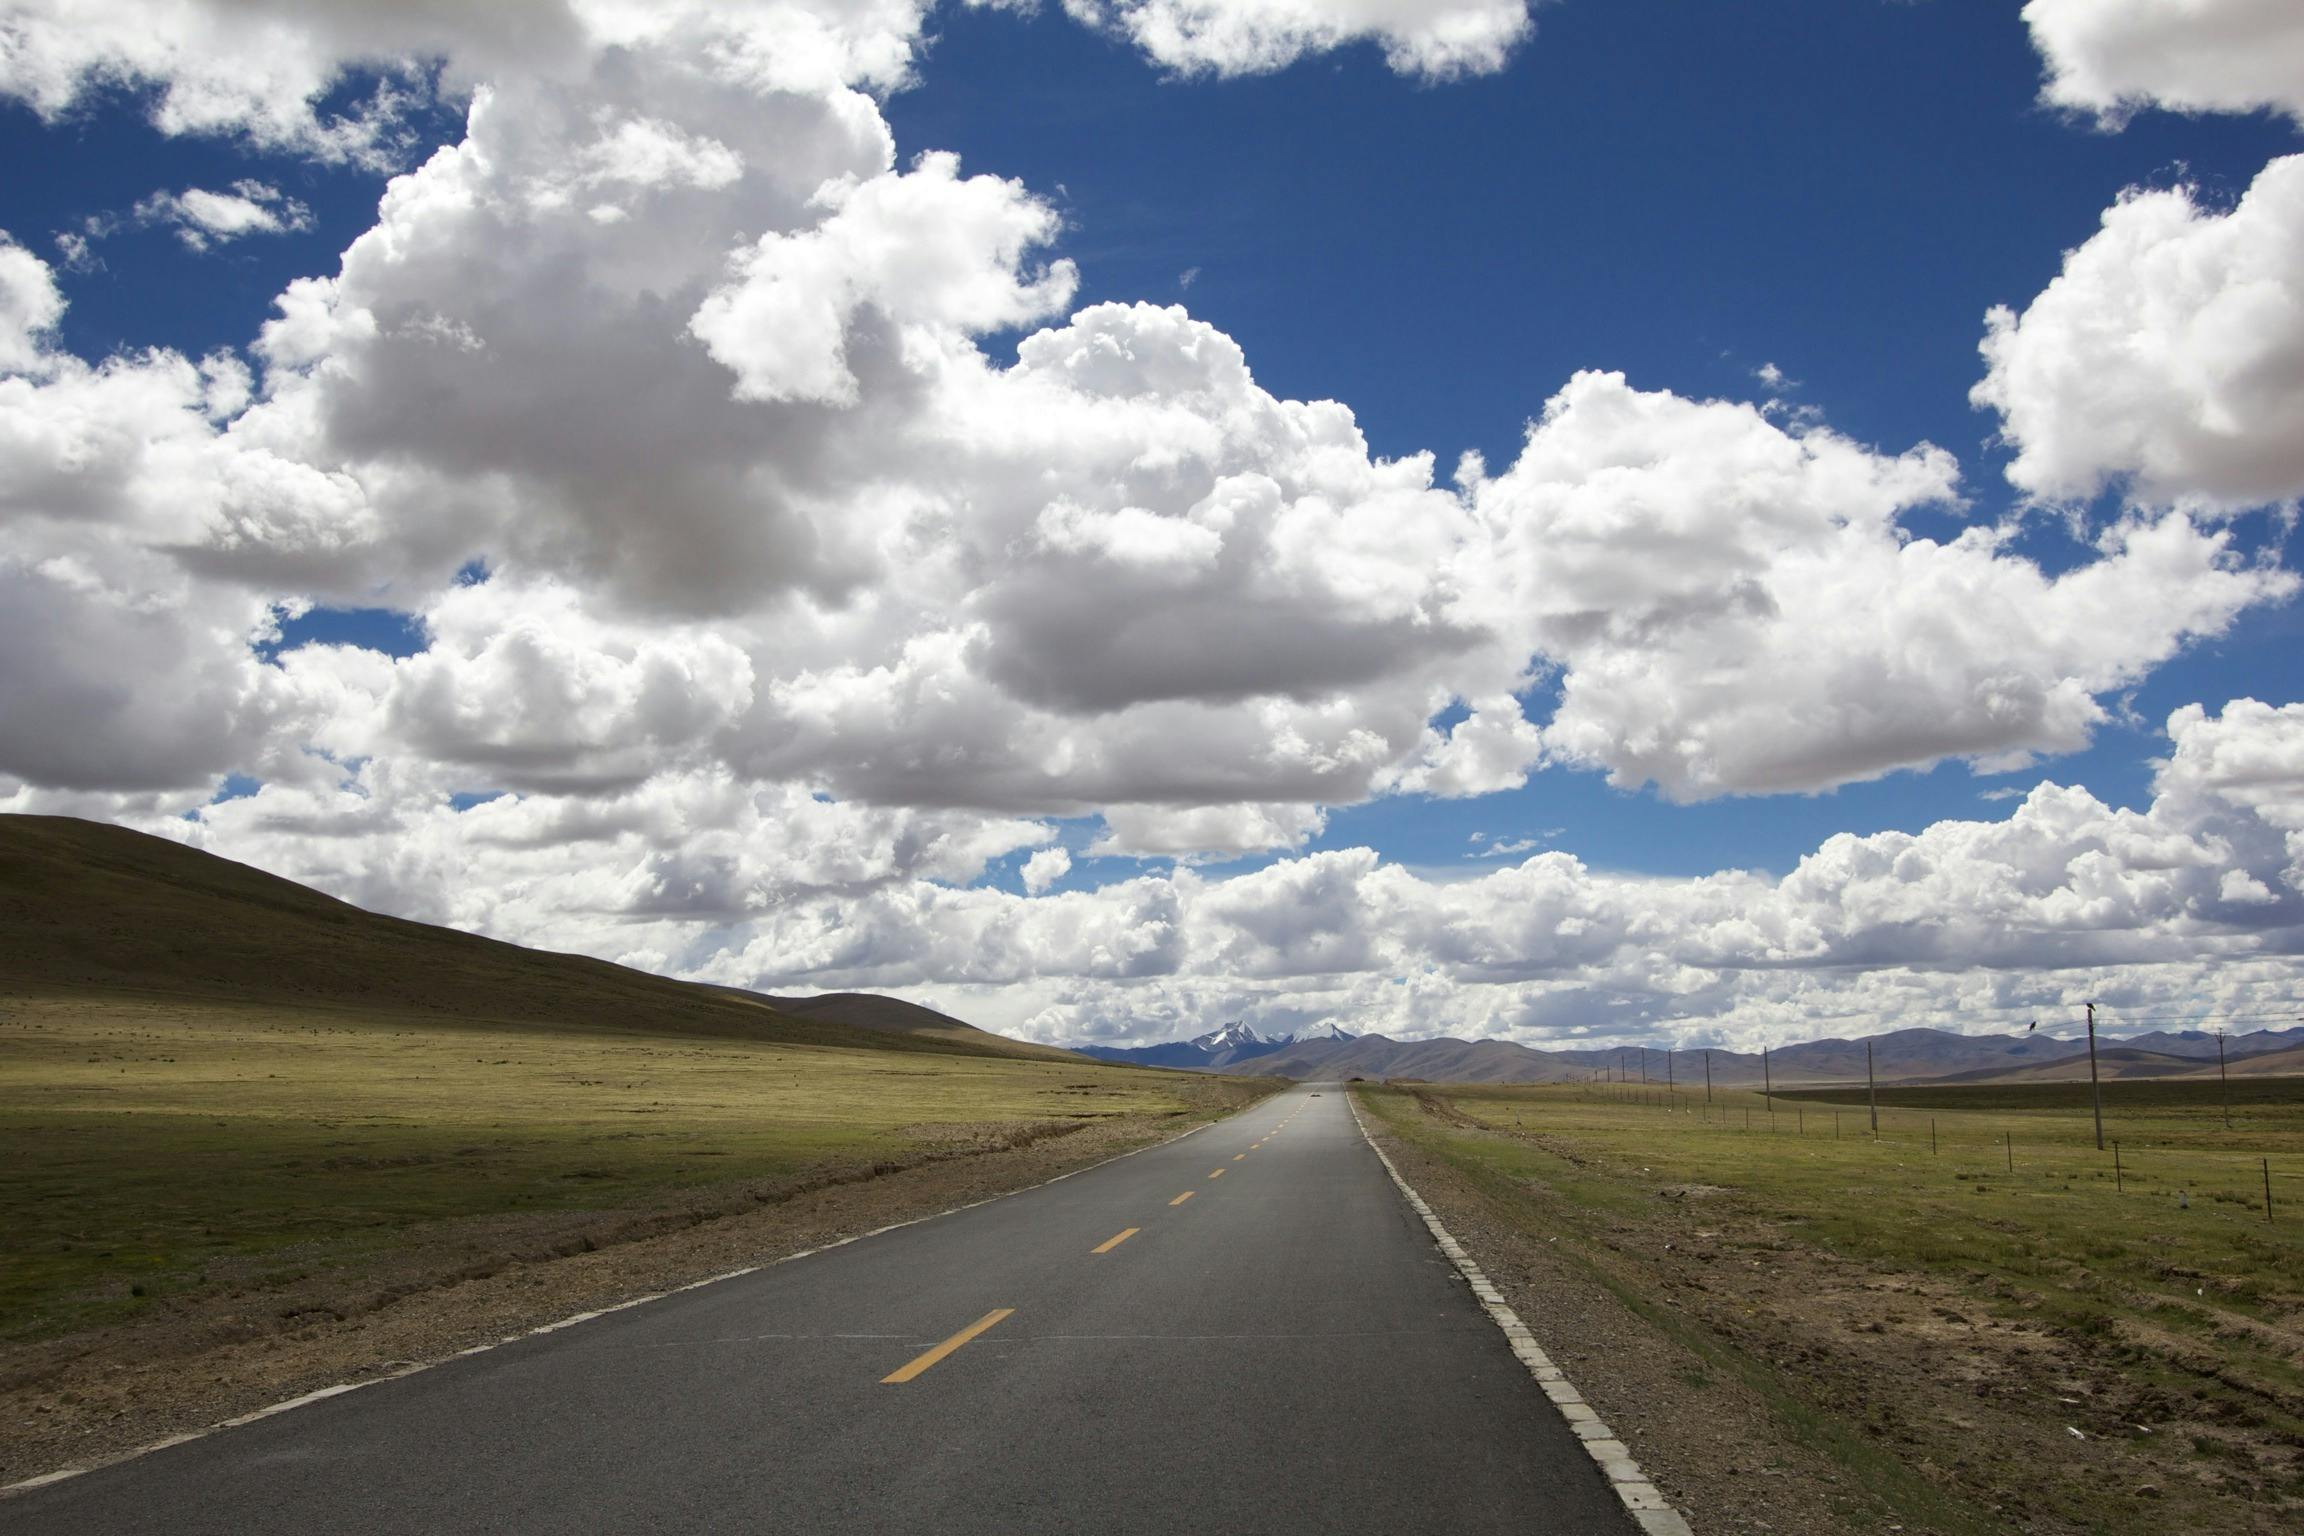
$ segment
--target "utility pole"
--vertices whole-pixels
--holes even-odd
[[[1644,1085],[1648,1083],[1648,1077],[1646,1062],[1646,1047],[1639,1047],[1640,1082]]]
[[[1769,1113],[1773,1115],[1772,1086],[1772,1076],[1770,1067],[1769,1048],[1764,1045],[1763,1050],[1764,1085],[1764,1100],[1767,1104]]]
[[[2217,1033],[2219,1056],[2220,1095],[2221,1099],[2223,1125],[2227,1131],[2231,1128],[2228,1079],[2226,1071],[2225,1032],[2220,1029]]]
[[[1878,1116],[1873,1064],[1873,1042],[1867,1038],[1867,1083],[1871,1133],[1876,1140],[1878,1133]]]
[[[1705,1074],[1705,1102],[1708,1107],[1712,1103],[1711,1050],[1707,1047],[1704,1052]]]
[[[1674,1053],[1671,1048],[1667,1048],[1666,1056],[1667,1078],[1667,1092],[1676,1098],[1676,1085],[1673,1059]]]
[[[2085,1004],[2087,1012],[2092,1102],[2094,1116],[2096,1149],[2102,1151],[2105,1147],[2102,1121],[2100,1085],[2097,1066],[2095,1023],[2096,1003],[2092,1001]]]

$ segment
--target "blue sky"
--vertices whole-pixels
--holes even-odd
[[[1377,5],[1374,40],[1307,31],[1254,58],[1212,22],[1178,54],[1118,10],[1101,30],[1063,13],[944,4],[871,22],[823,0],[855,63],[747,106],[658,82],[720,67],[682,34],[553,56],[413,14],[395,77],[491,82],[496,124],[468,123],[456,84],[387,125],[396,153],[359,164],[326,137],[371,94],[388,25],[349,43],[316,15],[254,48],[231,17],[173,42],[176,21],[27,33],[67,93],[0,74],[0,221],[65,306],[37,329],[44,400],[108,357],[119,388],[221,350],[247,363],[258,402],[229,424],[154,417],[145,440],[258,456],[216,480],[132,492],[83,539],[38,505],[0,547],[0,574],[102,568],[140,612],[176,604],[188,629],[129,683],[96,641],[16,666],[23,698],[77,722],[86,754],[0,740],[0,803],[143,820],[394,909],[730,979],[978,985],[957,961],[789,959],[828,945],[788,893],[852,902],[954,886],[1013,896],[1165,889],[1178,854],[1207,893],[1307,882],[1359,847],[1439,888],[1562,850],[1596,872],[1669,882],[1740,869],[1782,876],[1831,837],[2003,820],[2044,780],[2153,816],[2156,771],[2176,709],[2297,701],[2304,606],[2265,571],[2295,566],[2275,408],[2235,437],[2274,490],[2229,495],[2208,458],[2141,478],[2155,417],[2113,424],[2136,441],[2088,445],[2089,413],[2030,377],[2024,417],[1971,405],[1989,309],[2023,313],[2036,360],[2086,316],[2052,285],[2157,281],[2098,230],[2139,189],[2190,209],[2202,246],[2268,239],[2238,208],[2304,140],[2304,106],[2242,86],[2244,59],[2115,82],[2129,0],[2073,31],[2069,0],[2017,7],[1859,0],[1565,0],[1534,7],[1534,35],[1462,72],[1417,73],[1423,9]],[[2006,522],[2017,531],[1970,578],[2035,561],[2053,583],[2120,565],[2098,536],[2122,519],[2230,539],[2226,573],[2133,588],[2190,638],[2155,643],[2153,612],[2048,624],[2059,658],[1991,649],[1992,597],[1909,719],[1847,727],[1885,700],[1809,696],[1801,679],[1750,671],[1717,697],[1787,695],[1771,729],[1854,732],[1883,774],[1815,766],[1768,790],[1736,763],[1705,691],[1802,644],[1921,645],[1862,633],[1879,588],[1799,588],[1797,539],[1703,601],[1765,599],[1778,645],[1718,659],[1671,638],[1706,576],[1658,553],[1658,749],[1587,679],[1643,680],[1638,623],[1596,650],[1576,619],[1545,614],[1574,552],[1545,548],[1546,579],[1465,619],[1490,637],[1455,658],[1422,627],[1369,649],[1368,569],[1345,547],[1226,612],[1246,626],[1199,658],[1096,673],[1061,583],[988,529],[1022,474],[1051,485],[1038,527],[1087,508],[1070,538],[1203,538],[1134,468],[956,438],[1016,408],[949,358],[982,356],[995,377],[1085,342],[1066,317],[1139,302],[1179,306],[1242,353],[1265,399],[1344,402],[1377,461],[1430,452],[1443,487],[1469,450],[1505,483],[1531,421],[1580,369],[1616,370],[1653,410],[1764,403],[1778,448],[1828,426],[1880,477],[1928,443],[1958,459],[1957,504],[1898,490],[1892,526],[1917,541]],[[1243,439],[1208,474],[1270,473],[1288,496],[1349,501],[1345,545],[1399,523],[1422,625],[1510,551],[1475,553],[1447,498],[1402,504]],[[1388,775],[1452,783],[1401,734],[1399,701],[1438,688],[1443,735],[1519,660],[1536,667],[1518,707],[1547,744],[1461,793],[1387,792]],[[289,357],[253,345],[289,284],[342,271],[341,313],[381,316]],[[1111,1025],[1078,973],[1042,955],[997,1003],[1047,1036]],[[2050,717],[1984,728],[1964,712],[1986,690],[2048,690],[2113,671],[2085,746]],[[1230,418],[1180,393],[1163,425],[1082,414],[1080,431],[1150,432],[1137,463],[1166,464]],[[1232,660],[1296,644],[1354,679],[1239,696]],[[1688,1013],[1614,971],[1516,977],[1515,1008],[1626,988],[1634,1015]],[[441,883],[503,837],[566,861],[474,895]],[[868,88],[897,153],[885,175],[841,149],[840,85]],[[1704,497],[1733,496],[1694,413],[1649,446]],[[239,188],[285,227],[229,238],[162,195]],[[2005,478],[2021,447],[2096,475],[2097,494],[2030,501]],[[909,386],[858,364],[880,323],[916,328]],[[877,520],[925,504],[963,536],[928,556]],[[1637,496],[1598,611],[1635,612]],[[696,820],[713,774],[755,797],[748,832]],[[142,686],[180,711],[173,727],[92,723]],[[837,306],[833,353],[801,370],[792,342],[817,303]],[[2136,343],[2136,399],[2202,377]],[[490,402],[495,438],[461,439],[439,389]],[[820,176],[913,203],[795,203]],[[785,20],[744,41],[764,58],[816,58]],[[663,428],[576,474],[569,445],[618,443],[653,415]],[[395,175],[405,195],[366,258],[347,260]],[[710,929],[650,928],[668,901],[717,905]],[[2247,835],[2192,827],[2203,848],[2277,847],[2278,819]],[[171,91],[227,103],[211,131],[185,131]],[[1686,793],[1609,787],[1602,763],[1673,777]],[[1191,985],[1240,988],[1297,962],[1268,957]],[[2290,911],[2270,863],[2228,890]],[[498,224],[463,223],[440,193],[460,184]],[[584,165],[594,223],[557,220]],[[1168,346],[1142,318],[1114,320],[1143,357]],[[862,254],[920,241],[891,279]],[[607,161],[617,122],[653,147]],[[1297,755],[1268,761],[1242,710]],[[844,221],[913,219],[844,244]],[[1536,532],[1560,511],[1484,512]],[[946,258],[967,278],[924,310]],[[597,368],[607,387],[565,397],[556,386]],[[1723,525],[1690,546],[1773,537]],[[795,853],[791,822],[837,822]],[[992,690],[945,721],[928,702]],[[585,831],[563,846],[511,817]],[[1507,487],[1541,508],[1566,482]],[[1255,627],[1302,598],[1296,630]],[[1450,0],[1494,19],[1516,0]]]

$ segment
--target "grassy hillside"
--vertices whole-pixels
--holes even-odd
[[[589,958],[537,951],[443,928],[373,914],[247,866],[116,826],[58,817],[0,816],[0,993],[56,998],[137,995],[221,999],[250,1004],[375,1009],[468,1022],[607,1028],[800,1043],[954,1052],[1044,1054],[963,1025],[924,1036],[903,1030],[861,1031],[837,1018],[787,1014],[748,993],[669,980]]]

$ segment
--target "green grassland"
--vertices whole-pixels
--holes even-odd
[[[1805,1434],[1929,1529],[1980,1528],[1974,1509],[1909,1469],[1933,1453],[1974,1483],[1994,1468],[2038,1510],[2081,1530],[2259,1530],[2231,1514],[2245,1505],[2304,1511],[2304,1100],[2292,1083],[2235,1083],[2230,1130],[2211,1083],[2206,1103],[2186,1083],[2107,1084],[2107,1132],[2121,1156],[2096,1152],[2085,1085],[1883,1091],[1876,1138],[1862,1088],[1764,1100],[1758,1094],[1616,1089],[1599,1085],[1368,1090],[1371,1108],[1550,1234],[1565,1229],[1608,1266],[1627,1299],[1729,1366],[1755,1374]],[[1807,1252],[1861,1274],[1908,1277],[1963,1315],[2033,1335],[2104,1375],[2099,1387],[2000,1387],[2031,1439],[1979,1447],[1961,1439],[1888,1449],[1818,1406],[1817,1366],[1799,1383],[1642,1289],[1687,1253],[1690,1226],[1735,1263],[1705,1271],[1728,1313],[1770,1311],[1782,1321],[1776,1357],[1847,1360],[1846,1322],[1800,1342],[1801,1295],[1765,1296],[1765,1278]],[[2128,1490],[2150,1481],[2157,1504],[2140,1509]],[[2264,1164],[2270,1162],[2273,1220],[2265,1219]],[[2133,1419],[2166,1419],[2157,1438]]]
[[[2227,1084],[2211,1079],[2106,1078],[2101,1084],[2102,1102],[2115,1119],[2131,1110],[2142,1113],[2146,1120],[2180,1134],[2198,1128],[2202,1113],[2214,1115],[2221,1124],[2221,1106],[2228,1103],[2234,1111],[2235,1128],[2260,1121],[2276,1132],[2304,1112],[2304,1077],[2250,1077],[2235,1077]],[[2091,1099],[2089,1083],[2083,1080],[2005,1084],[1884,1086],[1877,1090],[1877,1101],[1884,1108],[1965,1110],[2087,1110]],[[1861,1086],[1777,1091],[1779,1103],[1819,1103],[1862,1106],[1866,1098]],[[2262,1107],[2275,1111],[2265,1117],[2243,1112]],[[2171,1121],[2159,1111],[2184,1112]]]
[[[602,1027],[490,1029],[448,1024],[429,1014],[122,997],[0,998],[0,1231],[0,1337],[23,1337],[131,1314],[161,1295],[248,1278],[252,1263],[294,1249],[297,1264],[342,1260],[394,1243],[412,1224],[502,1213],[632,1208],[734,1180],[775,1181],[1005,1142],[1115,1115],[1173,1116],[1224,1103],[1227,1089],[1210,1079],[1054,1060],[672,1036]]]

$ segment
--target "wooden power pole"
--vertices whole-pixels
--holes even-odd
[[[2101,1096],[2097,1065],[2095,1021],[2096,1002],[2086,1002],[2092,1104],[2094,1119],[2096,1148],[2100,1151],[2104,1150],[2105,1144],[2102,1121]]]
[[[2226,1069],[2225,1032],[2219,1029],[2218,1034],[2220,1093],[2223,1125],[2226,1130],[2231,1128],[2228,1079]]]
[[[1873,1044],[1871,1040],[1867,1039],[1867,1079],[1868,1101],[1871,1134],[1877,1139],[1878,1124]]]

